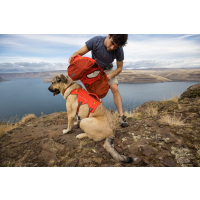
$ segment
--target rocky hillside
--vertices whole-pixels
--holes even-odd
[[[130,164],[118,163],[107,153],[103,147],[103,141],[98,142],[85,138],[79,140],[74,137],[81,132],[80,128],[74,128],[73,133],[65,135],[62,134],[62,130],[67,127],[67,113],[63,112],[42,116],[21,124],[16,128],[8,132],[0,138],[0,147],[1,151],[0,158],[0,166],[25,166],[29,167],[38,166],[65,166],[72,167],[79,166],[120,167],[133,167],[137,166],[144,167],[151,167],[155,166],[164,167],[189,167],[200,166],[200,83],[189,88],[181,95],[179,99],[173,99],[165,101],[153,101],[147,102],[136,109],[131,114],[128,119],[129,127],[125,128],[117,127],[116,136],[114,144],[119,153],[137,158],[135,162]]]

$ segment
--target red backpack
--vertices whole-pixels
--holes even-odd
[[[106,96],[109,90],[109,86],[107,76],[105,72],[103,70],[96,62],[94,59],[87,57],[83,57],[79,55],[76,55],[74,58],[73,62],[69,65],[68,70],[68,75],[71,79],[75,81],[77,80],[81,80],[81,81],[84,85],[86,89],[89,93],[93,93],[97,95],[100,98],[102,98]],[[95,71],[99,71],[99,73],[96,77],[90,78],[89,77],[90,74]]]

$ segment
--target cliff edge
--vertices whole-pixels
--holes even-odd
[[[74,128],[73,133],[65,135],[62,134],[62,130],[67,127],[67,112],[55,113],[32,119],[20,124],[14,129],[3,135],[0,139],[0,147],[1,151],[0,158],[0,166],[24,166],[28,167],[51,166],[76,167],[74,166],[85,167],[89,166],[92,167],[96,166],[101,167],[135,167],[133,166],[148,167],[189,167],[200,166],[200,83],[189,88],[178,98],[165,101],[150,101],[143,104],[128,115],[128,119],[129,127],[125,128],[118,127],[114,144],[117,151],[121,154],[137,158],[137,161],[130,164],[117,163],[103,147],[104,141],[96,142],[88,138],[84,138],[79,140],[74,137],[82,132],[80,128]]]

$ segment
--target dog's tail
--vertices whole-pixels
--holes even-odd
[[[118,153],[114,147],[114,137],[110,137],[106,139],[104,144],[103,146],[111,155],[116,161],[121,162],[130,163],[134,161],[136,161],[137,158],[127,157],[128,156],[121,155]]]

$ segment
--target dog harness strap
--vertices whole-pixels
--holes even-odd
[[[78,115],[79,110],[80,106],[86,104],[87,102],[89,109],[88,118],[91,112],[92,113],[93,113],[99,105],[100,104],[102,103],[97,100],[99,99],[96,99],[92,96],[85,90],[81,88],[77,88],[79,89],[72,90],[70,94],[74,94],[78,95],[78,105],[76,114]]]
[[[90,113],[92,112],[93,108],[89,108],[89,112],[87,117],[89,117]]]
[[[78,115],[79,109],[82,103],[83,102],[79,101],[77,109],[76,115]]]
[[[67,89],[75,83],[73,82],[65,89],[63,95]]]

